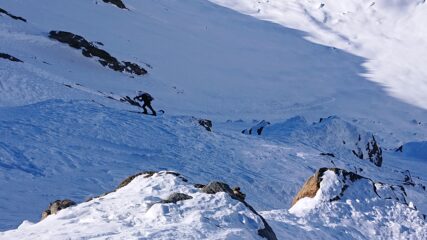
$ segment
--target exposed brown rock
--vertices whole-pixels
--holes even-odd
[[[77,204],[73,201],[68,199],[63,199],[65,200],[57,200],[49,204],[49,206],[42,214],[42,216],[41,220],[45,219],[46,217],[50,215],[55,214],[59,211],[66,208],[76,205]]]
[[[320,171],[318,171],[314,174],[316,175],[311,176],[304,184],[301,189],[294,198],[291,205],[292,206],[299,200],[305,197],[308,197],[313,198],[316,194],[320,187],[321,178],[320,180],[321,174]]]
[[[291,205],[292,206],[299,200],[305,197],[313,198],[316,194],[320,187],[320,183],[322,180],[323,175],[327,170],[332,171],[336,174],[342,176],[344,181],[349,180],[350,182],[354,182],[360,179],[368,179],[355,173],[347,171],[343,169],[335,168],[320,168],[316,173],[307,180],[301,189],[294,198]],[[346,190],[347,190],[348,186],[347,184],[343,183],[342,189],[340,194],[329,200],[331,201],[335,201],[340,199],[343,195]],[[373,186],[373,191],[376,192],[374,184]],[[374,182],[369,179],[372,183]]]

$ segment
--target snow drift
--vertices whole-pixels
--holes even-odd
[[[187,180],[176,173],[163,171],[156,173],[143,173],[126,181],[115,191],[92,199],[87,202],[61,210],[56,215],[52,215],[37,223],[25,222],[16,230],[0,233],[0,239],[90,239],[97,238],[120,239],[255,239],[262,239],[261,235],[270,240],[277,239],[271,229],[266,234],[265,220],[246,203],[235,199],[233,195],[223,191],[204,193],[187,182]],[[179,194],[188,197],[172,200],[167,200]]]

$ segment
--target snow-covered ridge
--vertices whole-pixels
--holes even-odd
[[[294,204],[289,212],[277,210],[263,213],[266,218],[271,221],[276,230],[280,234],[288,224],[296,228],[301,224],[314,235],[324,239],[344,238],[349,239],[425,239],[427,235],[427,224],[425,220],[426,216],[420,213],[411,202],[406,202],[406,194],[402,186],[394,186],[377,182],[354,173],[345,170],[333,168],[321,168],[314,175],[308,179],[294,200]],[[346,232],[339,230],[345,225]],[[296,215],[296,219],[288,213]],[[292,223],[297,220],[299,224]]]
[[[221,187],[229,188],[226,184],[211,183],[198,189],[177,173],[165,172],[139,174],[123,184],[115,191],[95,198],[87,202],[61,210],[57,214],[49,216],[38,223],[25,222],[16,230],[0,233],[0,239],[92,239],[96,238],[123,239],[260,239],[264,238],[271,240],[277,239],[271,229],[256,211],[242,200],[238,200]],[[208,193],[206,189],[215,190]]]

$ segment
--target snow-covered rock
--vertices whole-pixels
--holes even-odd
[[[69,208],[63,209],[56,214],[48,216],[41,222],[34,224],[27,222],[23,223],[18,229],[0,233],[0,239],[90,239],[94,238],[111,239],[247,239],[277,239],[265,220],[249,205],[245,202],[237,199],[226,190],[232,190],[225,184],[220,184],[223,188],[217,188],[218,184],[208,184],[205,188],[210,190],[205,193],[187,182],[178,173],[164,171],[156,173],[143,173],[132,176],[124,181],[115,191]],[[172,194],[174,199],[170,199]]]
[[[296,117],[289,119],[285,122],[273,124],[265,128],[263,135],[271,138],[280,139],[285,142],[298,141],[313,146],[317,147],[320,151],[328,153],[332,155],[350,159],[356,157],[360,159],[369,161],[380,167],[383,161],[382,149],[373,134],[362,129],[354,124],[344,120],[336,116],[332,116],[327,118],[321,118],[319,122],[310,124],[302,117]]]
[[[289,209],[289,213],[293,214],[299,218],[298,222],[305,222],[306,226],[318,226],[323,229],[330,229],[325,231],[329,238],[334,237],[334,232],[333,228],[340,228],[345,225],[347,229],[344,238],[349,237],[355,239],[425,239],[427,236],[427,225],[423,215],[417,211],[415,206],[411,203],[406,202],[406,196],[405,189],[401,186],[395,186],[377,182],[354,173],[341,169],[321,168],[304,185],[294,200],[294,205]],[[290,218],[283,212],[274,211],[268,214],[271,218],[274,214],[276,219],[280,219],[280,216]]]
[[[258,123],[254,126],[248,129],[246,129],[242,130],[242,133],[248,135],[261,135],[264,128],[271,124],[267,121],[266,120],[262,120],[262,121]]]

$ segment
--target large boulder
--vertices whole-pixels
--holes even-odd
[[[50,38],[66,44],[76,49],[81,49],[83,55],[90,58],[95,57],[97,58],[99,63],[104,66],[109,68],[115,71],[124,72],[137,75],[143,75],[148,72],[142,67],[135,63],[124,61],[120,62],[106,51],[98,48],[94,43],[88,41],[81,36],[74,34],[70,32],[62,31],[52,31],[48,34]]]

